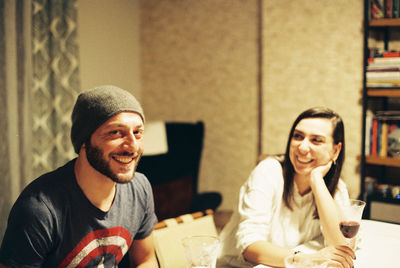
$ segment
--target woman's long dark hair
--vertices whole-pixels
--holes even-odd
[[[294,168],[290,160],[289,155],[290,146],[294,130],[299,122],[303,119],[310,118],[325,118],[331,120],[333,127],[333,141],[335,145],[341,143],[342,145],[341,150],[337,159],[332,165],[330,169],[324,178],[325,183],[332,197],[334,196],[341,172],[345,156],[344,126],[343,122],[340,116],[330,109],[321,107],[316,107],[307,110],[300,114],[294,122],[290,131],[285,154],[282,164],[283,168],[284,184],[283,199],[286,206],[292,210],[291,202],[293,198],[293,194],[294,172],[295,174]]]

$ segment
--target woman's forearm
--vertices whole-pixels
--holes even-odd
[[[253,264],[263,264],[276,267],[285,267],[284,260],[285,257],[293,254],[294,252],[292,250],[264,241],[257,241],[248,246],[243,253],[243,257],[249,262]]]
[[[338,208],[334,200],[328,190],[322,177],[323,176],[311,176],[311,186],[316,204],[320,221],[322,226],[322,231],[327,245],[341,245],[345,244],[345,239],[341,233],[339,227],[340,222]]]

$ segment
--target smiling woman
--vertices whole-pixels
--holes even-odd
[[[312,108],[300,114],[293,124],[289,136],[283,160],[271,157],[260,162],[240,190],[238,210],[234,212],[233,216],[221,233],[223,248],[217,266],[249,267],[259,264],[283,267],[284,259],[288,257],[313,260],[323,257],[351,267],[355,256],[353,250],[347,247],[338,227],[339,221],[336,202],[343,203],[348,202],[349,198],[346,186],[339,178],[344,159],[344,128],[342,120],[339,115],[327,108]]]

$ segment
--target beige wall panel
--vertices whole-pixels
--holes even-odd
[[[77,0],[78,16],[78,31],[80,43],[80,67],[81,85],[82,89],[86,89],[103,84],[113,84],[130,91],[139,99],[141,99],[140,68],[139,20],[139,0],[120,0],[116,1],[104,0]]]
[[[183,121],[204,121],[206,129],[204,147],[200,172],[199,191],[215,190],[221,192],[224,197],[222,208],[231,208],[235,205],[238,195],[239,187],[248,176],[256,161],[257,133],[257,5],[256,1],[209,0],[165,1],[148,0],[141,2],[141,43],[143,103],[148,120]]]
[[[359,192],[359,177],[357,156],[361,150],[361,110],[362,65],[363,45],[362,36],[363,0],[351,1],[344,0],[332,1],[322,0],[300,1],[282,0],[280,1],[264,1],[263,10],[263,37],[264,41],[263,50],[264,55],[263,76],[264,80],[263,115],[263,151],[267,153],[277,153],[284,152],[291,124],[299,113],[310,107],[317,106],[327,106],[338,112],[343,118],[345,124],[346,138],[346,160],[344,168],[343,177],[348,186],[351,196],[356,197]]]

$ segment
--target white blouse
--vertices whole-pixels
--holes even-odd
[[[313,195],[311,191],[303,196],[299,194],[295,182],[293,194],[292,211],[286,207],[282,198],[284,183],[282,165],[274,158],[267,158],[258,164],[240,190],[239,203],[237,210],[233,213],[232,217],[221,233],[220,237],[222,244],[222,249],[220,255],[220,263],[228,260],[232,261],[231,266],[235,263],[240,267],[245,267],[249,264],[242,258],[242,252],[251,244],[257,241],[267,241],[283,247],[294,249],[301,247],[302,251],[308,248],[314,251],[323,247],[324,243],[319,220],[313,217],[316,207],[313,201]],[[339,204],[348,201],[349,197],[345,183],[339,179],[338,187],[334,198]]]

